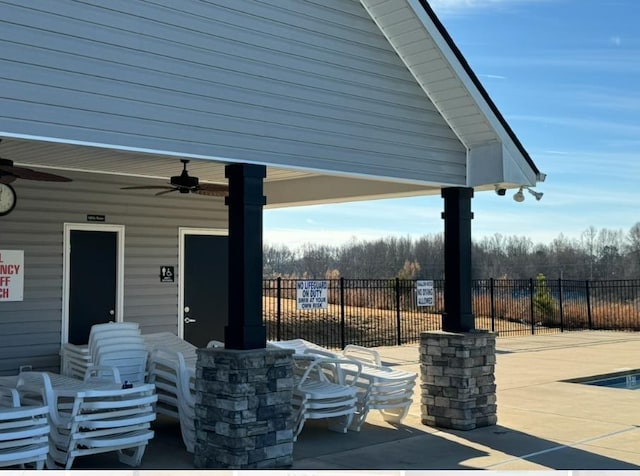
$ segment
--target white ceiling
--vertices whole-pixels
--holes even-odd
[[[15,165],[28,167],[62,175],[67,171],[108,174],[148,179],[150,184],[155,184],[159,180],[165,182],[182,171],[181,156],[175,157],[79,145],[9,138],[3,138],[0,144],[0,158],[13,160]],[[302,169],[298,170],[268,166],[265,191],[269,208],[302,205],[436,194],[440,192],[439,188],[422,185],[367,179],[356,177],[333,176]],[[188,170],[190,175],[199,177],[201,182],[226,184],[225,163],[206,159],[190,159]]]

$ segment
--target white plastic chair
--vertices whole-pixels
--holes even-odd
[[[68,343],[63,345],[60,352],[61,358],[61,374],[72,377],[82,379],[87,368],[95,365],[93,351],[98,342],[111,343],[123,342],[125,338],[139,336],[140,332],[138,323],[132,322],[108,322],[110,323],[92,325],[90,332],[87,345],[79,345]]]
[[[187,365],[195,366],[197,358],[196,351],[197,347],[174,334],[167,332],[159,332],[161,333],[142,334],[146,347],[149,352],[158,349],[181,353]]]
[[[146,379],[146,374],[148,359],[148,353],[141,339],[137,343],[131,342],[118,343],[106,342],[99,342],[95,347],[93,365],[103,367],[113,367],[117,368],[122,382],[135,383],[144,383]]]
[[[38,385],[48,405],[51,425],[50,437],[51,441],[47,467],[51,469],[71,468],[76,457],[107,452],[117,451],[120,461],[131,466],[139,466],[147,444],[154,434],[149,425],[156,417],[153,405],[158,398],[154,393],[154,386],[150,384],[137,385],[131,388],[122,388],[119,384],[100,382],[79,382],[75,389],[54,389],[48,374],[29,372],[20,375],[17,385],[19,391],[24,388],[32,391],[36,388],[34,377],[41,379]]]
[[[355,379],[354,384],[358,389],[358,408],[349,429],[353,431],[359,431],[364,423],[370,410],[378,410],[385,421],[393,423],[400,423],[407,415],[413,400],[413,394],[416,383],[417,373],[394,369],[383,365],[379,353],[373,349],[355,345],[347,345],[342,353],[334,352],[303,339],[295,339],[286,341],[274,341],[269,344],[276,346],[293,349],[297,355],[312,355],[321,358],[344,358],[361,363],[361,370],[358,377],[355,377],[356,367],[342,366],[343,377],[350,382]]]
[[[346,434],[356,412],[357,396],[358,389],[349,383],[342,383],[342,367],[347,364],[351,367],[362,368],[359,363],[342,359],[325,358],[321,359],[312,359],[298,357],[294,359],[295,373],[298,378],[294,388],[292,405],[295,419],[294,428],[294,442],[302,430],[306,420],[313,419],[329,419],[328,429]],[[359,371],[355,376],[359,377]]]
[[[28,406],[21,406],[19,395],[16,389],[0,388],[0,467],[5,467],[18,465],[24,469],[24,465],[31,464],[37,469],[43,469],[49,450],[49,439],[50,427],[48,417],[49,410],[46,405]]]
[[[195,449],[195,369],[187,365],[181,353],[156,349],[150,354],[149,375],[149,382],[155,384],[158,397],[156,408],[157,412],[179,420],[183,441],[188,452],[193,453]]]

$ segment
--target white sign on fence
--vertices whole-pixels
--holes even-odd
[[[417,307],[434,306],[434,280],[417,280],[416,283]]]
[[[300,310],[323,309],[327,309],[328,305],[328,281],[296,281],[297,293],[297,309]]]
[[[5,301],[23,301],[24,279],[24,250],[0,250],[0,302]]]

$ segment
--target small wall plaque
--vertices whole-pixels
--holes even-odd
[[[173,266],[161,266],[160,269],[160,282],[174,282],[174,277],[175,275]]]
[[[106,216],[104,215],[88,214],[87,217],[87,221],[90,222],[105,222],[106,218]]]

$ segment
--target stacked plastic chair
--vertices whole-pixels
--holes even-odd
[[[384,420],[393,423],[399,423],[406,417],[413,400],[413,394],[417,377],[416,373],[401,370],[397,370],[387,366],[383,366],[379,355],[375,350],[355,345],[347,345],[342,353],[334,352],[303,339],[295,339],[286,341],[272,341],[270,345],[293,349],[297,355],[310,355],[319,358],[344,358],[357,363],[362,367],[342,365],[341,370],[342,382],[355,385],[358,389],[358,401],[357,410],[349,429],[353,431],[359,431],[364,423],[370,410],[379,410]]]
[[[149,352],[158,349],[181,353],[187,365],[195,367],[197,358],[196,351],[197,347],[174,334],[169,332],[158,332],[160,333],[142,334],[142,337],[145,343],[145,346]]]
[[[341,354],[346,358],[356,360],[362,364],[362,371],[354,384],[360,389],[359,396],[359,410],[351,426],[352,430],[359,431],[364,423],[369,410],[378,410],[385,421],[393,423],[400,423],[407,415],[413,400],[413,394],[417,377],[417,373],[394,369],[390,367],[382,365],[380,355],[374,350],[355,345],[347,345]],[[354,373],[352,369],[349,378],[354,378]]]
[[[61,350],[61,374],[68,376],[83,379],[87,369],[96,366],[110,366],[117,367],[124,382],[144,382],[148,353],[137,323],[128,322],[126,323],[113,323],[99,324],[92,326],[87,345],[64,344]]]
[[[60,351],[61,363],[61,373],[68,376],[83,379],[85,373],[88,368],[98,364],[93,360],[96,359],[95,350],[98,343],[105,345],[125,342],[129,338],[135,338],[140,336],[140,329],[138,323],[134,322],[110,322],[103,324],[96,324],[92,326],[89,335],[89,342],[85,345],[79,345],[68,343],[63,345]],[[132,347],[137,348],[139,344],[135,343]]]
[[[183,441],[188,452],[193,453],[195,445],[195,368],[187,365],[182,353],[170,350],[156,349],[151,352],[149,359],[149,382],[155,385],[158,398],[156,412],[179,420]]]
[[[0,467],[18,466],[23,468],[27,465],[32,466],[36,469],[43,469],[49,450],[49,439],[50,427],[48,418],[49,408],[45,405],[33,405],[25,406],[21,405],[19,394],[16,389],[0,388]]]
[[[302,430],[306,421],[310,419],[319,419],[328,420],[328,429],[342,433],[346,433],[353,419],[357,409],[357,388],[353,385],[359,375],[358,371],[351,383],[344,383],[342,376],[343,366],[361,368],[360,364],[344,359],[325,358],[321,359],[312,359],[296,358],[294,362],[294,372],[296,379],[293,394],[292,404],[294,416],[294,442]]]
[[[148,381],[156,386],[158,401],[155,409],[159,413],[179,420],[183,441],[188,452],[193,453],[196,439],[195,430],[195,387],[196,347],[173,334],[164,332],[162,333],[143,335],[149,352]],[[208,343],[207,347],[225,347],[223,342],[213,340]]]
[[[28,372],[20,375],[17,385],[19,392],[23,386],[32,385],[35,378],[41,379],[40,386],[45,399],[48,404],[51,428],[49,455],[47,459],[47,467],[51,469],[71,469],[75,458],[87,455],[109,452],[117,452],[121,462],[131,466],[139,466],[149,440],[155,435],[149,426],[156,416],[153,406],[157,400],[153,385],[149,384],[136,385],[126,388],[96,385],[96,389],[87,388],[74,393],[73,397],[57,398],[48,373]]]

